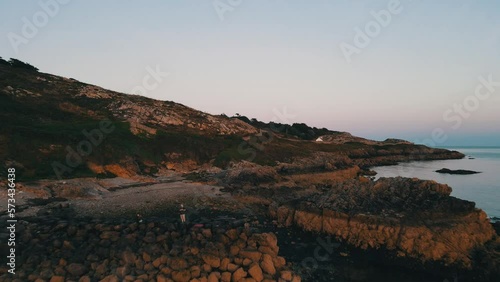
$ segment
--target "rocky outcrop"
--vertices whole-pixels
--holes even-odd
[[[389,138],[383,141],[382,142],[368,139],[355,136],[347,132],[338,132],[338,133],[326,135],[321,136],[316,139],[316,142],[326,143],[333,144],[360,143],[368,145],[396,145],[400,144],[411,145],[414,143],[401,139]]]
[[[416,259],[422,262],[441,262],[447,265],[456,265],[467,269],[472,267],[471,256],[476,249],[492,239],[496,235],[484,212],[475,208],[474,203],[450,197],[451,187],[434,182],[414,179],[394,178],[396,179],[381,179],[376,182],[351,181],[336,185],[323,192],[295,201],[293,205],[278,202],[270,208],[270,215],[285,226],[297,226],[305,230],[326,233],[362,249],[383,249],[394,252],[397,256]]]
[[[239,163],[233,164],[233,166],[222,173],[220,177],[224,183],[228,185],[235,186],[239,186],[247,184],[250,185],[255,185],[269,183],[273,182],[277,180],[279,176],[275,167],[263,166],[252,163],[245,161]]]
[[[84,97],[92,99],[109,101],[107,108],[113,115],[119,119],[126,120],[131,124],[131,129],[134,134],[146,133],[151,135],[155,135],[158,128],[167,128],[170,126],[176,126],[194,130],[209,134],[232,135],[232,134],[243,135],[255,134],[259,131],[251,126],[239,120],[220,116],[214,116],[196,110],[174,102],[154,100],[134,95],[126,95],[112,91],[93,85],[84,85],[74,97]]]
[[[283,181],[287,181],[286,186],[300,186],[319,183],[321,179],[325,179],[332,183],[357,178],[357,176],[370,174],[368,167],[380,165],[396,164],[400,162],[407,162],[417,160],[423,160],[463,158],[464,155],[458,152],[413,145],[403,144],[399,147],[391,145],[385,146],[378,145],[372,146],[365,146],[359,149],[352,149],[340,152],[327,152],[319,151],[313,152],[308,156],[295,157],[291,161],[285,162],[276,161],[274,166],[266,166],[246,161],[235,162],[221,174],[217,175],[224,185],[237,186],[251,185],[255,186],[259,185],[265,186],[273,183],[277,186],[284,185]],[[308,179],[309,184],[303,182]],[[288,181],[294,181],[293,185]]]
[[[117,100],[109,104],[108,108],[116,118],[128,120],[133,125],[133,129],[138,133],[144,131],[150,134],[156,134],[155,128],[160,128],[167,129],[170,127],[179,127],[185,130],[191,130],[203,134],[232,135],[241,135],[243,136],[257,133],[258,130],[242,121],[221,116],[213,116],[173,102],[152,100],[139,97],[122,95]]]
[[[133,178],[141,174],[141,170],[138,165],[138,162],[131,157],[125,156],[120,160],[110,164],[101,165],[91,161],[87,162],[86,165],[89,169],[96,174],[101,175],[107,175],[128,178]]]
[[[435,171],[436,172],[445,174],[460,175],[464,175],[477,174],[482,172],[473,171],[469,170],[458,169],[460,170],[452,170],[447,168],[443,168]]]
[[[344,144],[350,142],[355,142],[364,144],[369,145],[374,145],[378,143],[377,141],[367,139],[351,135],[350,133],[346,132],[339,132],[335,134],[324,135],[317,138],[316,141],[317,142],[333,144]]]
[[[400,145],[373,146],[368,148],[356,149],[348,152],[347,154],[355,163],[361,167],[369,167],[385,165],[394,165],[403,162],[421,161],[430,160],[457,159],[461,159],[465,157],[465,155],[459,152],[442,149],[432,148],[420,145],[414,145],[402,144]]]

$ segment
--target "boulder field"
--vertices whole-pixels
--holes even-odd
[[[14,277],[5,272],[0,277],[0,281],[82,281],[173,281],[177,282],[218,281],[230,282],[243,281],[289,281],[298,282],[302,279],[292,271],[284,258],[280,256],[276,235],[272,233],[256,233],[247,227],[226,228],[198,225],[189,228],[164,221],[158,222],[123,222],[119,223],[94,219],[73,221],[53,218],[46,218],[37,222],[19,221],[20,244],[19,249],[21,261]]]

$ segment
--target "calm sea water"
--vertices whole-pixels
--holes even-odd
[[[378,173],[376,177],[394,177],[398,176],[407,177],[415,177],[428,180],[434,180],[440,183],[448,184],[453,189],[452,196],[463,199],[476,202],[476,207],[483,209],[492,219],[500,220],[500,147],[464,147],[458,148],[447,148],[447,149],[459,151],[466,155],[465,159],[457,160],[429,161],[422,161],[406,163],[402,163],[398,165],[378,167],[372,168]],[[480,172],[482,173],[470,175],[453,175],[436,173],[435,171],[442,168],[471,170]]]

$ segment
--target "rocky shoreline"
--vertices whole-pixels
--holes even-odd
[[[400,178],[381,179],[377,183],[358,175],[363,172],[357,167],[332,172],[281,176],[263,167],[245,166],[223,175],[223,187],[190,182],[178,175],[160,179],[140,180],[143,184],[115,179],[95,181],[91,179],[71,180],[59,188],[52,182],[20,185],[23,197],[35,197],[26,200],[18,232],[21,243],[18,281],[184,281],[190,274],[189,281],[233,281],[234,268],[206,267],[207,262],[200,254],[211,254],[213,259],[228,261],[242,269],[235,274],[239,281],[260,281],[250,273],[260,278],[258,266],[262,272],[262,281],[322,281],[396,281],[442,281],[457,276],[463,281],[494,281],[499,272],[500,240],[483,212],[475,208],[473,203],[450,197],[450,187],[435,182]],[[185,202],[190,210],[188,228],[181,228],[176,217],[175,204]],[[270,247],[256,242],[259,236],[271,237],[273,253],[262,247]],[[174,269],[172,259],[182,257],[188,264],[184,269]],[[51,201],[54,192],[79,197]],[[271,256],[276,273],[262,263],[267,254]],[[33,193],[48,186],[49,192],[45,200]],[[125,263],[123,254],[127,251],[134,254],[136,261]],[[5,269],[1,268],[3,281],[11,281]],[[236,252],[234,246],[238,240],[243,253]],[[145,222],[139,223],[135,217],[139,211]],[[199,249],[195,255],[190,251],[194,245]],[[388,271],[394,279],[384,278]],[[303,186],[306,182],[315,183],[310,187]],[[76,193],[75,187],[83,187],[80,192]],[[98,192],[90,188],[93,182]],[[240,280],[238,274],[248,276]],[[271,174],[277,179],[268,180]]]
[[[299,173],[283,176],[268,169],[253,167],[245,169],[239,168],[226,175],[227,185],[237,193],[265,198],[271,202],[268,211],[270,217],[276,219],[279,224],[288,227],[294,226],[303,230],[331,236],[341,242],[360,250],[381,254],[378,259],[388,265],[403,265],[409,269],[418,270],[443,277],[457,276],[468,281],[493,281],[500,276],[500,259],[499,238],[486,214],[475,207],[475,203],[450,197],[451,190],[449,186],[431,181],[401,178],[383,178],[376,181],[363,177],[365,171],[355,167],[339,169],[342,165],[334,164],[338,169],[333,172]]]
[[[185,226],[181,225],[177,219],[153,216],[145,218],[141,221],[123,218],[105,218],[75,217],[71,207],[64,205],[54,209],[50,215],[26,218],[20,221],[23,244],[20,249],[22,261],[15,279],[7,274],[0,275],[0,281],[302,281],[415,281],[440,281],[453,277],[454,273],[429,273],[415,267],[410,275],[407,271],[408,264],[395,260],[390,267],[379,260],[392,254],[370,250],[362,251],[332,237],[291,227],[280,227],[276,221],[266,223],[265,218],[250,217],[240,214],[229,214],[224,212],[200,211],[205,217],[191,216],[192,221]],[[239,280],[239,274],[248,276]],[[387,277],[387,271],[391,272],[391,277]],[[261,271],[263,279],[259,280]]]

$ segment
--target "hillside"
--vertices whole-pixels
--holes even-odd
[[[287,132],[274,130],[264,123],[239,117],[230,118],[223,115],[211,115],[174,102],[155,100],[135,95],[129,95],[108,90],[72,79],[38,72],[36,68],[17,67],[3,62],[0,66],[0,117],[4,121],[0,130],[0,160],[3,166],[13,166],[18,168],[20,179],[93,176],[129,176],[145,174],[156,174],[169,168],[187,172],[208,164],[224,168],[232,162],[245,160],[264,165],[275,165],[279,163],[289,163],[298,158],[308,158],[319,152],[326,152],[355,159],[361,156],[378,158],[385,157],[380,161],[391,163],[413,159],[460,158],[462,154],[404,143],[378,142],[359,142],[364,139],[325,129],[311,128],[304,124],[280,126]],[[310,140],[325,134],[325,142]],[[342,142],[327,142],[333,139],[340,140],[331,136],[342,136]],[[368,161],[363,164],[368,166],[374,162]],[[101,139],[98,130],[103,134]],[[107,129],[100,128],[104,124]]]

